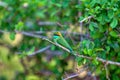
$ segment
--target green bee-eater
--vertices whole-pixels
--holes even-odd
[[[73,51],[71,47],[68,43],[64,38],[60,32],[55,32],[53,36],[53,38],[56,43],[61,45],[66,48],[70,50],[71,53]]]

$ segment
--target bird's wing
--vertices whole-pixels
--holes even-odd
[[[66,40],[62,37],[58,39],[57,38],[57,42],[61,45],[72,51],[72,49]]]

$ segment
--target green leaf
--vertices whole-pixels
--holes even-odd
[[[51,48],[52,51],[55,50],[55,46],[53,44]]]
[[[20,58],[24,58],[26,56],[26,52],[24,51],[20,54],[19,55]]]
[[[15,29],[20,31],[21,30],[23,29],[24,25],[24,23],[20,21],[21,22],[17,22],[19,23],[15,25]]]
[[[104,16],[106,22],[110,22],[111,20],[108,16]]]
[[[119,52],[120,51],[120,47],[118,43],[115,43],[111,46],[113,47],[115,52]]]
[[[100,11],[100,6],[96,6],[95,9],[95,13],[99,13]]]
[[[111,36],[116,38],[118,36],[116,32],[115,31],[111,31],[110,34]]]
[[[98,11],[100,8],[100,6],[96,6],[95,9],[95,11]]]
[[[45,13],[42,11],[37,11],[35,15],[37,16],[35,17],[45,18]]]
[[[96,3],[97,1],[96,0],[92,0],[90,3],[90,6],[93,7]]]
[[[62,6],[63,8],[67,8],[69,4],[69,0],[63,0],[62,2]]]
[[[90,31],[94,31],[94,27],[92,23],[90,23],[89,26]]]
[[[25,54],[29,55],[31,54],[35,51],[35,47],[33,47]]]
[[[114,14],[113,10],[108,10],[108,16],[110,19],[113,18]]]
[[[90,36],[95,39],[102,37],[104,35],[101,35],[102,33],[98,31],[92,31],[94,32],[90,32]]]
[[[111,51],[110,50],[110,46],[107,46],[105,47],[107,52]]]
[[[83,61],[83,64],[86,64],[87,60],[85,58]]]
[[[106,12],[102,11],[100,15],[98,15],[98,17],[95,18],[100,22],[100,24],[104,25],[106,23],[105,19],[106,21]]]
[[[58,3],[55,4],[55,5],[60,8],[62,5]]]
[[[97,23],[93,22],[90,22],[89,27],[90,30],[93,31],[94,31],[95,26],[97,28],[98,27]]]
[[[111,25],[110,23],[111,28],[115,28],[117,26],[118,22],[119,21],[115,18],[114,18],[111,23]]]
[[[103,5],[106,3],[107,3],[108,0],[100,0],[100,4]]]
[[[83,49],[84,54],[88,54],[86,47],[85,49]]]
[[[88,55],[92,55],[93,51],[92,49],[88,49],[87,52],[88,50]]]
[[[93,64],[98,65],[100,63],[95,59],[91,62],[93,62]]]
[[[79,21],[81,21],[85,18],[82,16],[81,16],[79,17]]]
[[[11,34],[10,32],[10,36],[9,36],[11,40],[14,40],[15,38],[15,33],[12,32]]]
[[[58,12],[58,10],[54,11],[53,11],[50,16],[52,17],[55,16]]]
[[[104,51],[104,49],[102,48],[96,48],[95,50],[96,52],[100,51]]]
[[[117,42],[120,43],[120,39],[117,39]]]
[[[74,59],[77,61],[78,65],[81,65],[82,63],[83,58],[77,57]]]

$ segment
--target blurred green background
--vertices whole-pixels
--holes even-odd
[[[96,57],[99,57],[103,59],[113,61],[120,62],[120,29],[119,25],[120,17],[120,0],[0,0],[0,80],[58,80],[63,80],[61,79],[70,80],[107,80],[105,79],[112,80],[120,80],[120,70],[119,66],[109,64],[106,71],[105,63],[100,62],[96,60]],[[66,40],[75,51],[82,55],[88,56],[93,58],[93,60],[90,60],[79,57],[74,56],[60,48],[52,44],[43,38],[53,41],[52,37],[54,32],[60,31]],[[66,79],[72,75],[76,75],[74,78]],[[83,19],[84,21],[80,23]]]

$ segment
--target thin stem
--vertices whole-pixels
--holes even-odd
[[[83,22],[92,18],[93,18],[93,16],[89,16],[80,21],[80,23],[84,23]]]
[[[108,66],[107,62],[104,67],[105,67],[106,73],[106,78],[109,80],[110,80],[108,72],[107,64]]]
[[[68,49],[60,45],[53,42],[46,37],[38,35],[32,34],[33,33],[23,32],[19,32],[22,34],[27,36],[39,38],[46,41],[50,42],[50,43],[59,47],[69,53],[70,53],[72,52]],[[97,57],[96,56],[96,60],[100,61],[100,62],[109,64],[114,65],[120,66],[120,62],[116,62],[109,60],[107,60]],[[77,52],[76,54],[72,54],[75,56],[87,59],[92,60],[94,59],[91,57],[90,57],[83,55],[79,55],[81,54]],[[4,31],[0,30],[0,32],[6,33],[6,31]],[[20,31],[16,31],[14,32],[18,32]],[[7,31],[7,33],[8,33],[8,32]]]

